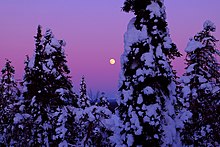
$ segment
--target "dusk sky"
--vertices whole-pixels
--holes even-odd
[[[105,92],[108,97],[115,97],[117,93],[118,83],[120,68],[120,57],[123,52],[123,36],[129,21],[134,15],[120,11],[124,0],[0,0],[0,67],[2,68],[5,63],[5,58],[10,59],[16,71],[16,79],[22,79],[24,71],[24,65],[25,55],[32,57],[35,48],[33,36],[36,34],[37,26],[40,24],[43,28],[43,33],[47,27],[51,29],[57,39],[62,39],[66,41],[65,51],[67,55],[68,65],[71,70],[71,74],[74,88],[77,93],[78,91],[81,78],[84,74],[87,84],[88,90]],[[214,36],[220,40],[220,17],[219,12],[220,0],[165,0],[168,26],[173,41],[184,56],[172,63],[180,76],[183,72],[185,67],[184,62],[185,55],[184,50],[189,39],[202,29],[203,22],[208,19],[214,22],[217,28]],[[112,58],[116,58],[116,64],[112,65],[108,62]],[[216,46],[220,47],[219,42]]]

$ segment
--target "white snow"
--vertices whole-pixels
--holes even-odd
[[[28,64],[29,69],[30,68],[33,68],[35,63],[35,55],[36,57],[35,53],[32,58],[30,60]]]
[[[169,49],[173,46],[171,46],[172,42],[171,38],[169,36],[165,36],[167,37],[164,37],[165,42],[163,42],[164,47],[165,49]]]
[[[61,47],[61,45],[57,39],[53,38],[52,37],[50,44],[52,47],[59,48]]]
[[[140,76],[139,78],[138,76],[138,81],[140,82],[144,82],[145,79],[144,76]]]
[[[142,95],[139,94],[137,102],[137,104],[141,104],[143,101]]]
[[[154,136],[154,138],[159,139],[159,137],[156,133]]]
[[[132,99],[132,96],[131,96],[133,92],[133,89],[129,89],[131,90],[123,90],[122,92],[124,96],[124,100],[121,100],[125,103],[129,100],[127,99]]]
[[[56,80],[60,80],[62,77],[62,75],[58,75],[60,76],[56,77]]]
[[[33,106],[33,104],[34,104],[36,100],[36,96],[34,96],[31,101],[30,105]]]
[[[206,80],[208,79],[204,78],[204,76],[199,76],[199,81],[200,83],[204,83],[208,81]]]
[[[135,25],[134,27],[134,23],[136,19],[137,18],[132,18],[129,23],[127,27],[127,31],[124,35],[124,37],[125,49],[130,51],[130,49],[129,49],[132,44],[137,42],[140,41],[146,40],[148,38],[147,33],[147,31],[146,26],[143,27],[141,31],[136,29]]]
[[[144,88],[143,92],[144,90],[144,94],[149,95],[154,93],[154,91],[150,86],[146,86],[148,87]]]
[[[44,64],[43,65],[43,70],[48,73],[50,73],[51,72],[49,68]]]
[[[59,147],[68,147],[68,144],[66,140],[62,142],[59,144]]]
[[[136,71],[136,76],[139,76],[144,74],[144,71],[140,68],[139,67]]]
[[[125,32],[124,37],[124,47],[125,51],[123,55],[122,53],[121,60],[122,64],[128,61],[127,56],[126,58],[126,54],[130,52],[131,50],[131,45],[132,45],[137,42],[140,41],[147,41],[148,38],[146,26],[143,26],[142,30],[137,30],[135,26],[134,27],[134,23],[136,19],[137,18],[132,18],[129,23],[127,27],[127,32]]]
[[[203,28],[207,30],[208,29],[209,29],[214,32],[215,32],[216,28],[215,24],[211,21],[210,20],[206,20],[203,25]]]
[[[128,146],[132,146],[134,141],[133,135],[131,134],[127,134],[127,144]]]
[[[153,0],[150,5],[147,6],[146,10],[148,10],[152,13],[150,13],[150,18],[153,18],[154,16],[159,17],[161,17],[162,12],[161,14],[161,9],[157,2],[153,2]]]
[[[154,66],[153,62],[154,64],[154,58],[153,51],[151,48],[150,51],[146,53],[142,54],[141,58],[142,59],[140,60],[145,62],[145,66],[152,67]]]
[[[48,43],[45,48],[45,52],[48,56],[49,55],[54,52],[56,52],[56,49],[50,45]]]
[[[36,123],[40,123],[42,120],[41,116],[37,116],[39,117],[37,118]]]
[[[53,61],[51,60],[53,59],[49,59],[45,60],[47,61],[47,66],[49,69],[53,69],[52,68],[54,65]]]
[[[165,118],[166,123],[165,124],[163,127],[164,131],[164,135],[165,135],[163,138],[163,145],[161,146],[165,146],[169,144],[173,144],[173,142],[176,138],[176,126],[175,122],[172,117],[171,117],[168,115],[166,115]]]
[[[180,78],[180,82],[182,82],[186,84],[188,84],[190,82],[190,78],[187,76],[183,76]]]
[[[54,37],[54,36],[51,29],[47,28],[46,27],[46,31],[44,36],[47,36]]]
[[[214,94],[220,91],[220,87],[218,86],[214,86],[212,92]]]
[[[213,85],[212,87],[211,83],[204,83],[200,85],[200,88],[205,90],[206,93],[210,92],[211,90],[212,92]]]
[[[161,46],[160,43],[156,49],[156,56],[159,57],[163,57],[162,48],[161,50]]]
[[[183,97],[187,97],[191,92],[190,88],[188,87],[190,86],[184,86],[182,90],[183,94]]]
[[[195,64],[192,64],[186,69],[186,73],[189,73],[195,70],[194,69],[195,65],[197,65],[197,63],[193,63]]]
[[[160,111],[160,106],[157,104],[152,104],[147,106],[146,105],[146,110],[147,116],[152,117],[150,116],[155,116],[156,118],[157,114],[156,110],[159,109]]]
[[[202,49],[200,48],[204,47],[202,43],[193,39],[188,42],[190,43],[188,43],[186,48],[185,49],[186,52],[188,53],[193,52],[197,49]]]
[[[180,112],[179,113],[177,117],[179,119],[176,119],[177,123],[175,124],[177,124],[177,128],[184,128],[184,123],[188,121],[188,119],[192,117],[192,113],[189,111],[185,109],[184,109]]]
[[[14,119],[13,119],[15,124],[19,123],[23,118],[23,117],[20,113],[16,113]]]
[[[19,111],[23,112],[25,105],[21,105],[19,108]]]

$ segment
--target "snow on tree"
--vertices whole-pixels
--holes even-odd
[[[0,142],[4,144],[6,144],[8,141],[11,135],[11,130],[10,125],[13,120],[14,111],[13,110],[13,104],[19,95],[20,93],[19,89],[18,89],[16,80],[14,78],[15,71],[13,66],[11,65],[11,61],[7,60],[6,61],[5,67],[2,70],[2,76],[0,86],[0,127]]]
[[[45,87],[46,83],[46,75],[43,69],[43,63],[45,59],[43,56],[44,47],[42,43],[42,33],[41,26],[38,26],[37,34],[35,37],[35,51],[33,57],[30,59],[27,55],[27,59],[25,62],[25,72],[23,80],[23,84],[22,95],[19,102],[20,106],[18,104],[18,110],[15,116],[14,121],[15,126],[13,131],[15,133],[12,137],[11,146],[14,141],[14,144],[29,146],[38,145],[43,145],[48,146],[49,142],[48,141],[48,134],[46,130],[51,129],[50,125],[47,111],[48,109],[46,100],[47,100]],[[16,136],[18,131],[20,133],[19,137]]]
[[[54,117],[57,121],[56,122],[56,133],[53,137],[56,142],[59,146],[114,146],[116,138],[118,139],[116,135],[114,135],[115,131],[117,133],[118,124],[119,118],[114,114],[107,108],[105,107],[97,106],[93,105],[88,107],[82,108],[78,108],[70,106],[65,106],[61,108],[58,108],[56,112],[54,113]]]
[[[185,50],[187,53],[186,60],[187,64],[186,71],[180,79],[181,85],[181,89],[180,100],[182,104],[182,108],[186,111],[181,116],[184,121],[185,126],[181,134],[182,140],[184,145],[191,146],[189,145],[198,146],[220,146],[220,124],[219,126],[220,118],[220,98],[219,100],[220,92],[220,86],[219,82],[220,72],[220,65],[217,61],[216,57],[220,56],[220,52],[216,48],[215,44],[217,41],[215,37],[210,33],[216,30],[215,24],[210,21],[205,21],[203,26],[203,30],[194,36],[189,42]]]
[[[112,139],[115,131],[117,131],[115,126],[117,126],[119,118],[114,114],[107,108],[105,107],[97,106],[93,105],[82,110],[82,109],[75,110],[76,117],[75,115],[76,122],[79,122],[78,127],[78,132],[82,133],[81,134],[78,138],[77,146],[114,146],[116,142]]]
[[[78,106],[81,108],[89,107],[90,105],[90,103],[87,93],[86,85],[85,78],[83,75],[80,85],[80,95],[78,101]]]
[[[99,102],[96,102],[96,105],[99,106],[109,108],[110,104],[106,97],[104,92],[102,92],[101,95],[100,99],[99,97]]]
[[[123,145],[130,146],[136,146],[140,145],[145,146],[170,146],[176,144],[177,139],[176,130],[176,124],[175,119],[176,119],[174,106],[176,103],[176,93],[175,74],[170,63],[172,59],[181,55],[174,44],[172,43],[167,26],[165,9],[163,0],[125,0],[123,9],[126,13],[130,11],[134,12],[135,16],[128,24],[127,31],[124,36],[124,52],[121,57],[122,70],[121,71],[119,85],[119,92],[120,96],[118,100],[119,105],[118,109],[120,117],[123,123],[121,127],[121,138],[123,141]]]
[[[14,78],[15,71],[13,66],[11,64],[11,60],[10,62],[7,58],[5,66],[2,70],[1,73],[2,71],[2,76],[0,85],[1,87],[0,86],[1,90],[0,88],[1,96],[1,104],[3,101],[5,105],[3,106],[7,106],[8,104],[12,104],[16,98],[17,97],[18,97],[20,92],[17,86],[17,83],[15,79]]]
[[[57,105],[64,104],[62,105],[71,104],[74,106],[77,106],[77,102],[76,95],[73,91],[72,89],[73,89],[72,83],[70,80],[70,76],[66,76],[71,72],[66,64],[66,59],[63,46],[65,46],[65,42],[63,40],[59,40],[55,39],[53,34],[52,34],[51,30],[48,29],[45,34],[43,39],[44,49],[43,56],[44,54],[45,60],[43,64],[43,69],[46,73],[47,77],[47,85],[46,90],[50,96],[51,97],[49,103],[52,105]]]
[[[57,110],[53,115],[54,120],[55,118],[55,132],[53,136],[54,144],[54,145],[63,146],[61,147],[72,146],[77,146],[81,145],[79,143],[81,137],[82,139],[82,131],[86,129],[82,124],[83,123],[81,119],[80,120],[77,118],[81,118],[84,116],[82,115],[79,116],[78,114],[83,114],[81,113],[85,110],[81,108],[77,108],[70,105],[67,106],[57,108]]]
[[[29,57],[26,62],[24,79],[23,80],[23,93],[20,101],[19,113],[18,111],[17,116],[22,116],[22,118],[25,118],[24,115],[29,116],[27,121],[22,121],[26,119],[18,119],[15,116],[14,120],[18,120],[17,123],[15,132],[20,132],[23,130],[29,130],[28,134],[21,134],[22,139],[27,142],[25,144],[23,141],[22,145],[31,146],[45,146],[54,145],[53,140],[54,130],[56,129],[54,125],[55,121],[53,117],[53,113],[57,110],[58,107],[62,107],[66,105],[76,105],[76,95],[73,91],[72,84],[68,75],[70,71],[69,70],[66,64],[66,59],[63,46],[65,45],[65,42],[61,40],[57,40],[52,33],[50,29],[46,31],[45,35],[42,35],[41,26],[38,26],[38,31],[35,37],[35,46],[36,48],[33,56],[30,60]],[[17,142],[19,142],[21,138],[17,138]],[[20,110],[21,106],[23,110]]]

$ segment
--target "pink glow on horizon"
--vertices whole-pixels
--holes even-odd
[[[11,59],[16,71],[16,78],[21,80],[23,73],[25,54],[32,56],[34,49],[34,39],[33,37],[36,33],[36,29],[38,24],[42,25],[43,29],[51,28],[54,34],[57,39],[64,39],[67,43],[65,49],[75,90],[78,92],[81,76],[85,75],[88,88],[94,91],[100,90],[105,92],[111,97],[116,95],[117,91],[120,68],[120,57],[123,52],[123,35],[125,31],[132,14],[127,14],[121,11],[123,0],[112,1],[98,0],[94,1],[88,0],[67,0],[63,1],[53,0],[37,0],[39,1],[12,0],[8,1],[4,0],[0,2],[0,55],[0,68],[3,68],[5,58]],[[219,10],[220,0],[214,0],[210,1],[204,0],[199,0],[193,1],[189,0],[167,1],[164,2],[166,5],[168,26],[170,30],[171,37],[183,55],[185,55],[183,51],[189,39],[202,29],[202,25],[205,20],[209,19],[215,23],[217,31],[214,35],[220,40],[220,18],[218,14]],[[183,72],[185,66],[183,61],[184,57],[174,61],[174,66],[180,76]],[[109,58],[116,58],[116,65],[109,65]]]

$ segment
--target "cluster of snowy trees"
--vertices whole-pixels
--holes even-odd
[[[180,57],[181,55],[172,41],[167,26],[165,9],[163,0],[126,0],[124,4],[123,10],[127,12],[133,11],[136,17],[131,19],[124,37],[124,52],[121,57],[122,67],[119,84],[120,84],[119,90],[120,94],[118,102],[119,105],[118,110],[120,118],[122,122],[121,129],[121,145],[130,146],[220,146],[220,82],[219,84],[220,65],[217,61],[216,56],[220,56],[220,52],[216,48],[216,40],[212,33],[216,29],[214,24],[210,21],[205,21],[202,31],[195,35],[189,42],[185,50],[187,54],[186,59],[186,72],[179,79],[172,67],[171,62],[175,57]]]
[[[109,136],[113,134],[112,127],[116,125],[111,121],[115,115],[109,110],[109,103],[104,95],[100,96],[100,101],[93,105],[90,104],[90,100],[87,93],[85,80],[83,76],[80,86],[80,92],[78,96],[73,90],[73,85],[68,75],[70,71],[67,66],[66,62],[66,57],[64,51],[65,42],[61,40],[57,40],[50,29],[48,29],[43,36],[41,26],[39,26],[35,38],[35,50],[32,58],[27,57],[25,64],[25,73],[20,87],[14,78],[15,71],[13,66],[11,65],[11,61],[7,60],[5,66],[2,71],[0,86],[0,141],[1,145],[10,146],[66,146],[70,145],[75,146],[101,146],[110,145]]]
[[[187,67],[184,74],[180,78],[176,76],[176,72],[172,67],[171,61],[177,57],[182,56],[173,42],[170,37],[167,25],[165,9],[163,0],[126,0],[122,9],[126,12],[134,12],[135,16],[128,24],[127,31],[124,36],[124,52],[121,57],[121,70],[119,82],[119,95],[117,99],[118,106],[115,110],[111,110],[107,99],[103,94],[98,102],[92,105],[87,92],[85,79],[83,76],[80,86],[80,91],[77,95],[73,90],[73,86],[69,75],[70,71],[66,63],[66,57],[64,51],[65,42],[55,38],[51,30],[46,30],[43,36],[41,26],[38,27],[35,39],[35,50],[32,58],[27,57],[25,64],[25,72],[20,87],[14,78],[15,71],[9,60],[6,60],[5,66],[2,70],[2,74],[0,84],[0,145],[7,146],[59,146],[63,147],[70,146],[148,146],[220,146],[220,65],[217,61],[216,56],[220,56],[215,44],[217,40],[212,34],[216,28],[214,24],[210,21],[205,21],[202,31],[196,34],[189,42],[185,50],[187,54],[185,59]]]

